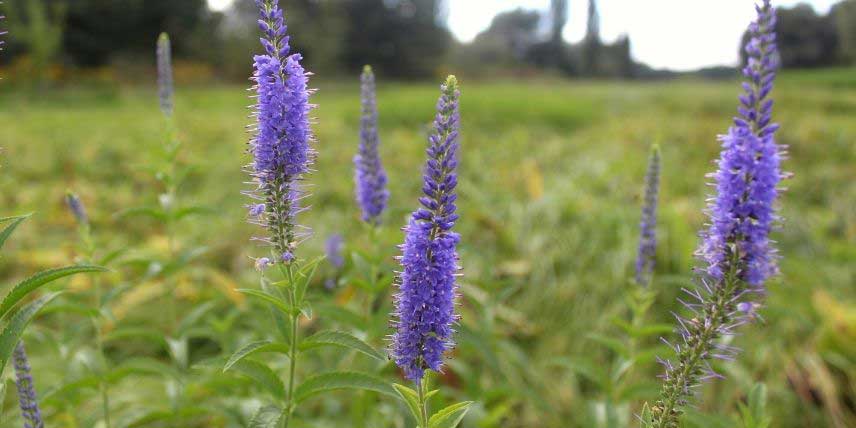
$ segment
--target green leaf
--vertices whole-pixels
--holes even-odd
[[[336,331],[321,331],[303,340],[300,346],[300,350],[305,350],[325,346],[335,346],[353,349],[364,354],[381,361],[386,360],[385,356],[363,341],[347,333]]]
[[[283,410],[276,406],[269,405],[259,408],[250,421],[248,428],[277,428],[281,419],[283,414]]]
[[[5,367],[26,327],[41,308],[61,293],[57,292],[48,294],[37,299],[26,305],[11,318],[0,335],[0,377],[1,379]]]
[[[303,266],[301,268],[298,273],[296,280],[297,281],[295,293],[297,303],[298,302],[302,302],[304,298],[306,290],[317,269],[319,263],[325,259],[324,255],[314,259]]]
[[[0,303],[0,318],[2,318],[19,302],[26,296],[33,291],[46,284],[63,277],[75,274],[89,272],[104,272],[108,270],[100,266],[84,265],[78,265],[48,270],[40,272],[26,279],[15,286],[11,290]]]
[[[771,423],[771,419],[766,413],[766,386],[762,383],[756,383],[750,391],[748,395],[746,403],[739,403],[739,409],[741,414],[742,424],[744,428],[765,428],[769,427]]]
[[[458,424],[462,421],[469,409],[469,406],[474,403],[471,401],[470,401],[453,404],[439,411],[430,417],[429,422],[429,428],[456,428]]]
[[[586,337],[591,340],[611,350],[617,354],[621,356],[626,358],[628,356],[629,352],[625,344],[619,340],[601,335],[592,333],[587,335]]]
[[[295,401],[298,403],[316,394],[327,391],[342,389],[359,389],[373,391],[388,395],[395,397],[398,395],[394,388],[386,381],[378,377],[366,373],[350,371],[336,371],[334,372],[328,372],[312,376],[308,378],[300,385],[295,389]]]
[[[281,379],[267,366],[261,362],[250,359],[243,359],[231,365],[231,369],[240,373],[254,380],[259,383],[278,399],[285,396],[285,389]]]
[[[291,333],[290,328],[290,322],[282,311],[276,310],[274,306],[268,305],[267,309],[270,313],[281,336],[286,342],[290,342],[290,337]],[[277,293],[281,293],[278,289],[273,286],[262,277],[261,284],[262,290],[269,294]]]
[[[0,219],[0,223],[3,223],[7,221],[11,221],[11,223],[4,228],[0,234],[0,248],[1,250],[5,242],[19,225],[31,215],[29,214],[26,215],[13,217],[7,217]]]
[[[287,344],[279,342],[274,342],[267,340],[249,343],[234,353],[231,356],[223,367],[223,372],[228,371],[233,365],[247,357],[258,353],[269,352],[279,353],[287,356],[289,353],[289,347]]]
[[[263,291],[252,289],[236,289],[236,291],[269,303],[284,313],[289,314],[293,313],[291,307],[278,297],[270,293]]]
[[[416,421],[420,421],[421,415],[420,406],[418,397],[418,393],[414,390],[406,386],[394,383],[392,386],[408,407],[410,410],[412,415]]]

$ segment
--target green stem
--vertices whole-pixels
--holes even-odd
[[[428,407],[426,397],[427,382],[426,379],[421,379],[423,380],[417,382],[416,385],[418,393],[418,398],[420,410],[420,415],[419,428],[428,428]]]
[[[100,319],[102,306],[101,302],[102,298],[101,284],[98,276],[94,276],[92,280],[94,295],[94,307],[97,313],[93,319],[93,326],[95,330],[95,337],[97,357],[100,359],[101,371],[98,381],[102,404],[102,412],[106,428],[111,428],[109,408],[109,393],[106,378],[109,367],[103,345],[103,333]],[[86,257],[88,263],[94,263],[95,259],[95,243],[89,225],[84,225],[81,233],[81,237],[86,247]]]
[[[698,376],[700,363],[707,358],[715,340],[719,337],[720,328],[725,322],[730,309],[729,304],[740,282],[732,268],[731,272],[727,275],[716,289],[712,298],[705,306],[702,315],[705,319],[701,320],[694,319],[687,322],[695,329],[691,334],[692,343],[680,353],[678,360],[678,365],[669,375],[669,381],[662,386],[661,399],[658,403],[658,408],[654,408],[654,426],[660,428],[674,428],[678,427],[679,408],[682,397]]]
[[[297,358],[298,332],[299,315],[298,306],[300,302],[297,302],[296,287],[293,276],[292,267],[289,263],[286,268],[289,284],[289,299],[292,307],[291,322],[290,349],[289,375],[288,382],[286,401],[287,406],[285,412],[284,427],[288,428],[293,410],[294,404],[294,389]]]

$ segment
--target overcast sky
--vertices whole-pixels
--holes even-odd
[[[742,33],[754,15],[753,0],[598,0],[598,5],[601,18],[601,33],[604,39],[609,41],[624,33],[630,35],[633,58],[654,67],[686,70],[715,65],[735,65],[738,59],[738,47]],[[498,13],[520,7],[545,11],[549,8],[550,0],[448,0],[448,27],[460,41],[470,41],[490,24],[491,19]],[[585,32],[588,0],[568,0],[570,6],[568,24],[563,32],[567,41],[574,42],[580,40]],[[820,13],[825,13],[839,0],[773,0],[774,6],[791,6],[798,3],[809,3]],[[212,7],[221,9],[234,0],[208,0]]]

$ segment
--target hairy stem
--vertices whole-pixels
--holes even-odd
[[[420,415],[419,428],[428,428],[428,407],[426,398],[427,380],[423,378],[422,380],[416,383],[416,387],[418,394],[418,398],[420,411]]]
[[[286,409],[285,412],[284,427],[288,428],[293,411],[294,403],[294,394],[295,378],[297,359],[298,331],[299,315],[296,288],[291,264],[287,264],[286,269],[289,285],[289,299],[292,307],[291,324],[290,347],[289,375],[287,383]]]

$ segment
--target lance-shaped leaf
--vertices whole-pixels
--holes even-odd
[[[398,395],[391,384],[380,378],[366,373],[350,371],[336,371],[319,374],[309,377],[300,385],[295,389],[295,401],[298,403],[316,394],[327,391],[342,389],[359,389],[373,391],[395,397]]]
[[[57,292],[41,297],[26,305],[11,318],[0,335],[0,376],[2,376],[4,369],[16,346],[25,328],[43,306],[61,293]]]
[[[266,302],[271,304],[278,309],[284,313],[289,314],[293,312],[291,307],[288,304],[278,297],[270,293],[263,291],[252,289],[236,289],[236,291]]]
[[[347,333],[336,331],[321,331],[303,340],[300,345],[300,349],[303,350],[326,346],[335,346],[353,349],[357,351],[381,361],[386,360],[385,356],[363,341]]]
[[[0,233],[0,248],[1,250],[5,242],[19,225],[30,216],[28,213],[27,215],[11,217],[0,218],[0,224],[11,221]]]
[[[244,359],[233,364],[230,368],[254,380],[263,386],[277,398],[285,397],[285,388],[280,378],[267,366],[261,362],[250,359]]]
[[[78,265],[48,270],[40,272],[26,279],[12,288],[0,303],[0,318],[5,317],[10,310],[27,295],[33,291],[46,284],[64,277],[75,274],[89,272],[103,272],[108,270],[102,267],[89,265]]]
[[[279,423],[283,415],[283,410],[276,406],[264,406],[259,408],[250,421],[248,428],[275,428],[279,427]]]
[[[463,419],[468,411],[470,406],[474,402],[468,401],[459,403],[453,404],[439,411],[430,417],[429,422],[429,428],[455,428]]]
[[[232,354],[226,363],[223,368],[223,372],[228,371],[232,366],[245,358],[258,353],[270,352],[279,353],[287,356],[289,352],[289,348],[287,344],[279,342],[274,342],[267,340],[262,341],[251,342]]]

